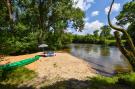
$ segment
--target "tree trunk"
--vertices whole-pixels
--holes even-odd
[[[5,0],[7,7],[9,19],[11,22],[13,19],[12,13],[13,15],[12,7],[11,0]]]
[[[122,53],[129,61],[132,66],[135,67],[135,47],[132,40],[130,36],[125,29],[116,27],[117,26],[112,25],[110,18],[110,14],[112,9],[113,3],[114,5],[114,0],[112,0],[112,1],[108,14],[108,22],[111,28],[117,31],[114,32],[117,43],[118,48],[119,48]],[[121,39],[119,33],[120,32],[121,32],[125,35],[126,39],[127,42],[130,47],[130,50],[125,47],[121,44]],[[133,69],[135,69],[134,67]]]
[[[9,27],[11,32],[13,36],[15,36],[14,27],[13,14],[12,1],[13,0],[4,0],[4,1],[6,5],[9,19],[8,23],[9,21]]]

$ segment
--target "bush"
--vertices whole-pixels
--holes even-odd
[[[1,38],[0,39],[0,47],[1,45],[0,49],[0,53],[9,54],[15,54],[30,53],[28,52],[33,51],[37,50],[38,43],[37,40],[37,34],[39,34],[35,31],[36,32],[31,32],[29,28],[28,28],[24,25],[20,23],[19,22],[16,26],[15,24],[14,30],[14,34],[9,31],[8,29],[4,30],[0,33]]]

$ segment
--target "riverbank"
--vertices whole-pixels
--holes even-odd
[[[61,52],[57,52],[55,57],[43,57],[41,58],[37,61],[26,66],[25,65],[26,68],[21,67],[16,70],[12,71],[11,74],[8,75],[6,80],[2,82],[0,82],[0,89],[134,89],[135,81],[135,72],[121,75],[111,76],[113,77],[107,77],[96,75],[94,70],[84,61],[73,56],[67,53]],[[36,55],[42,54],[40,52],[38,53],[30,54],[26,55],[14,56],[5,57],[6,61],[0,62],[2,64],[3,64],[7,62],[11,62],[18,61],[22,59],[33,57]]]
[[[82,41],[73,41],[74,44],[96,44],[97,45],[117,46],[117,44],[116,44],[116,40],[100,40],[100,39],[97,39],[94,42],[91,42],[91,41],[84,41],[84,39],[81,39]],[[122,44],[126,44],[126,41],[125,40],[121,40],[121,42]],[[84,41],[84,42],[83,41]]]
[[[54,83],[59,81],[72,79],[83,80],[87,79],[87,77],[92,77],[96,75],[94,70],[92,69],[88,63],[67,53],[63,52],[58,52],[57,51],[56,56],[50,57],[42,57],[37,61],[26,66],[25,67],[36,72],[37,74],[37,78],[33,79],[35,80],[30,81],[29,85],[40,85],[41,82],[45,82],[47,85],[50,84]],[[11,56],[5,57],[5,61],[0,62],[0,64],[10,63],[18,61],[24,59],[34,57],[35,55],[39,55],[42,53],[40,52],[38,53],[31,54],[16,56]]]

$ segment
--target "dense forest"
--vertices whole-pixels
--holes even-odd
[[[73,35],[73,41],[71,42],[76,43],[85,43],[94,44],[98,44],[107,45],[105,44],[110,45],[116,46],[116,43],[115,38],[113,34],[111,34],[111,30],[112,30],[110,26],[106,25],[102,26],[99,30],[96,30],[92,33],[94,34],[80,35]],[[100,31],[102,32],[99,32]]]
[[[69,36],[65,33],[64,33],[68,24],[68,21],[74,21],[73,28],[77,28],[81,31],[84,25],[83,19],[84,17],[84,12],[82,11],[78,8],[75,8],[74,9],[72,0],[46,0],[48,1],[42,0],[17,0],[19,1],[13,0],[1,0],[0,3],[0,47],[1,53],[12,54],[19,52],[24,52],[37,50],[37,46],[40,44],[45,43],[49,45],[49,48],[54,50],[60,48],[64,47],[62,46],[70,42],[70,37],[66,37]]]

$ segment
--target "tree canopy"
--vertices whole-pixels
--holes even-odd
[[[101,31],[102,30],[100,34],[100,37],[102,37],[106,39],[107,37],[107,39],[111,37],[111,32],[110,34],[111,30],[111,27],[107,25],[105,25],[101,27]]]
[[[135,1],[133,0],[130,2],[126,3],[123,7],[122,11],[120,13],[116,18],[117,18],[118,22],[117,24],[121,26],[128,24],[129,24],[127,31],[130,35],[134,42],[135,45]],[[122,36],[125,37],[125,36],[126,35]]]
[[[135,46],[131,37],[130,34],[127,32],[127,30],[124,29],[124,28],[120,28],[120,27],[115,26],[111,23],[111,20],[110,20],[110,14],[111,14],[111,11],[115,0],[112,0],[112,2],[110,6],[110,8],[108,13],[108,22],[111,28],[113,28],[116,31],[114,33],[117,42],[117,45],[122,53],[129,61],[133,67],[135,66]],[[121,32],[125,36],[126,39],[125,39],[127,43],[128,46],[128,48],[124,46],[123,46],[123,44],[121,43],[121,38],[119,32]],[[130,18],[132,18],[132,17],[129,17],[129,19],[127,19],[128,17],[127,16],[122,17],[124,13],[121,12],[119,16],[123,18],[126,18],[125,21],[123,21],[122,20],[119,22],[119,25],[121,25],[121,24],[125,24],[125,23],[123,23],[123,22],[126,22],[126,19],[127,19],[127,21],[130,21]],[[133,11],[134,14],[134,8],[132,8],[133,10],[130,10],[128,9],[128,11],[125,13],[129,15],[132,15],[132,12],[129,11]],[[130,7],[130,5],[127,4],[124,6],[123,12],[125,12],[128,7]],[[134,6],[134,0],[133,1],[131,1],[131,7],[133,5]],[[134,24],[134,20],[130,23],[132,25]],[[130,12],[129,14],[128,12]],[[125,9],[125,8],[127,8]],[[126,7],[127,6],[127,7]],[[122,21],[122,22],[121,21]]]
[[[63,40],[64,38],[67,39],[66,35],[67,36],[70,36],[66,34],[65,31],[68,25],[67,20],[73,21],[73,27],[78,29],[81,30],[83,29],[84,23],[83,19],[84,17],[84,12],[82,11],[78,8],[74,8],[73,5],[74,4],[72,0],[1,0],[0,3],[0,32],[0,40],[1,50],[4,50],[11,53],[18,52],[24,50],[31,50],[36,49],[38,44],[45,43],[50,45],[48,46],[52,49],[55,49],[63,47],[65,43]]]
[[[119,22],[116,24],[120,25],[124,25],[128,23],[135,23],[135,1],[133,0],[132,1],[127,3],[124,5],[122,10],[118,16],[116,17]]]

